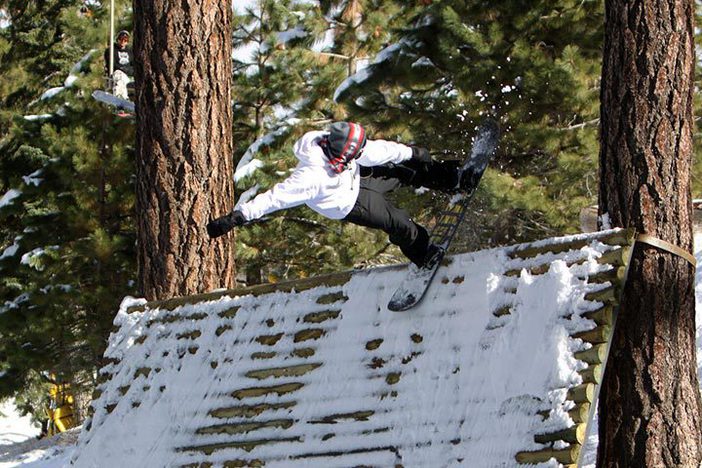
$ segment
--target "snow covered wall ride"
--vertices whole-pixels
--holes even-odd
[[[405,273],[406,265],[372,269],[150,303],[126,299],[115,320],[116,331],[111,335],[90,422],[85,424],[73,461],[76,467],[159,466],[264,466],[268,467],[417,466],[457,466],[488,467],[545,462],[552,458],[565,465],[576,466],[599,388],[634,235],[633,231],[613,230],[446,257],[423,301],[408,313],[394,314],[385,309],[388,299]]]

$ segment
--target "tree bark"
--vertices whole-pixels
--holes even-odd
[[[204,231],[207,221],[230,210],[233,199],[233,159],[231,89],[232,70],[231,51],[231,3],[210,0],[185,0],[177,3],[164,0],[134,0],[135,33],[134,38],[137,120],[137,202],[139,279],[142,292],[149,301],[198,293],[216,288],[233,286],[235,272],[232,246],[227,237],[212,242]]]
[[[690,171],[692,159],[694,45],[693,40],[693,0],[607,0],[601,99],[600,211],[607,214],[613,226],[633,227],[690,251],[692,247],[692,207],[690,189]],[[601,393],[600,404],[598,467],[698,467],[702,458],[701,407],[696,365],[695,330],[694,268],[682,258],[666,251],[638,243],[631,262]]]

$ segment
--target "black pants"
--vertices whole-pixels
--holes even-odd
[[[390,242],[400,247],[401,251],[415,264],[422,264],[429,246],[429,235],[426,229],[412,220],[407,212],[394,206],[385,198],[385,194],[402,185],[408,185],[444,191],[453,191],[458,183],[458,162],[450,161],[443,162],[421,163],[410,161],[399,165],[392,164],[370,168],[361,167],[360,193],[352,210],[343,220],[363,226],[382,230],[388,234]]]

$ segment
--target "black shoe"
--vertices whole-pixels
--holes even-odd
[[[445,250],[439,246],[435,244],[430,244],[424,257],[421,264],[416,265],[422,269],[431,269],[435,267],[441,260],[445,254]]]

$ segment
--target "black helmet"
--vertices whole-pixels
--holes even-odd
[[[338,173],[342,172],[351,160],[359,158],[366,143],[366,136],[364,128],[359,124],[351,122],[336,122],[331,125],[329,134],[326,138],[322,140],[322,147],[330,163],[333,170]]]

